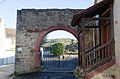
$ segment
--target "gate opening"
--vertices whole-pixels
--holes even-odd
[[[58,31],[53,31],[47,34],[44,38],[41,45],[40,50],[40,58],[41,66],[42,66],[44,70],[42,71],[47,72],[73,72],[78,65],[78,42],[75,36],[72,34],[66,31],[60,30],[56,30]],[[50,46],[56,43],[62,43],[64,46],[64,53],[62,55],[58,56],[53,56],[55,55],[50,52],[51,49]]]

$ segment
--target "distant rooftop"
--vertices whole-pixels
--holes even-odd
[[[10,28],[5,28],[6,36],[9,37],[15,37],[16,35],[16,29]]]

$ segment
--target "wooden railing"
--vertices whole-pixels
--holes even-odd
[[[111,60],[112,60],[112,56],[114,56],[114,47],[113,49],[114,45],[114,41],[112,40],[108,42],[103,45],[98,47],[95,49],[88,52],[88,50],[85,54],[85,63],[81,63],[86,65],[83,65],[86,67],[84,68],[86,72],[89,72],[100,66],[105,63]]]

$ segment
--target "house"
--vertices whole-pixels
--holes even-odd
[[[120,7],[119,3],[120,5],[120,0],[113,0],[113,21],[114,19],[113,23],[114,27],[114,31],[115,45],[115,49],[116,61],[116,65],[117,63],[120,67],[120,60],[119,62],[120,58],[120,52],[119,54],[120,50],[120,17],[119,19],[120,13]],[[95,0],[95,3],[98,3],[103,0]]]
[[[75,14],[73,14],[77,11],[73,10],[63,10],[46,10],[26,9],[18,10],[17,15],[17,37],[16,52],[16,56],[15,73],[17,74],[21,74],[38,71],[41,70],[40,56],[39,52],[41,43],[46,34],[50,33],[51,31],[60,30],[65,30],[73,34],[78,40],[78,56],[79,64],[78,71],[80,68],[83,74],[79,75],[82,76],[87,79],[93,78],[94,79],[93,77],[99,75],[97,74],[102,74],[102,72],[106,71],[106,74],[103,76],[108,78],[106,79],[111,79],[111,77],[115,79],[115,77],[119,75],[115,74],[113,70],[118,70],[115,65],[120,65],[119,59],[120,55],[119,53],[120,51],[120,30],[119,32],[120,26],[119,28],[120,22],[119,23],[120,19],[118,16],[120,15],[119,3],[120,3],[118,0],[105,0],[99,1],[101,0],[95,0],[95,5],[92,6]],[[69,25],[71,21],[72,21],[71,25]],[[55,15],[60,16],[60,17],[55,17],[57,16]],[[60,18],[63,16],[64,16],[64,18]],[[63,14],[67,14],[68,15],[63,15]],[[56,19],[54,21],[53,17],[54,18]],[[43,16],[44,14],[45,18]],[[58,13],[59,15],[56,14]]]
[[[9,50],[14,51],[15,51],[15,45],[16,33],[16,29],[9,28],[5,28],[6,36],[6,40],[5,44],[6,48],[4,49],[7,51],[11,51]]]
[[[3,19],[0,19],[0,32],[1,30],[0,37],[0,65],[8,64],[13,63],[14,63],[14,62],[15,58],[14,60],[15,54],[15,41],[16,33],[16,29],[9,28],[5,28],[5,24]]]
[[[120,64],[119,59],[120,61],[120,56],[119,51],[120,53],[120,46],[119,48],[120,42],[120,26],[119,28],[120,22],[120,17],[119,19],[120,13],[120,5],[119,7],[120,1],[118,0],[95,0],[95,5],[92,6],[75,14],[72,21],[71,25],[74,27],[77,26],[75,27],[79,28],[79,37],[81,37],[81,39],[78,39],[78,44],[79,44],[81,48],[79,50],[78,48],[79,54],[79,62],[79,67],[83,70],[84,78],[85,79],[98,79],[96,78],[105,79],[119,79],[120,77],[118,74],[120,73]],[[91,43],[90,48],[86,46],[87,44],[85,43]],[[88,37],[91,33],[91,37],[89,38]],[[86,33],[86,30],[90,31]],[[87,39],[93,39],[91,40],[93,41],[89,40]],[[90,32],[92,29],[92,33]]]
[[[2,57],[2,55],[5,51],[5,36],[6,38],[5,33],[5,28],[4,21],[1,17],[0,20],[0,57]]]

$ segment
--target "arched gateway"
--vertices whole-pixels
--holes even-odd
[[[73,29],[70,27],[63,25],[59,25],[57,26],[51,26],[50,28],[46,29],[42,29],[40,32],[40,34],[38,38],[37,39],[36,44],[36,48],[31,50],[31,53],[35,53],[35,57],[34,62],[35,60],[34,66],[37,67],[43,66],[44,68],[44,70],[48,71],[46,72],[51,71],[51,72],[54,71],[66,71],[64,70],[69,71],[73,70],[77,67],[75,66],[78,66],[78,56],[74,55],[71,56],[70,54],[64,55],[65,58],[64,59],[62,58],[52,56],[54,57],[47,57],[43,58],[44,60],[44,62],[43,63],[39,63],[41,62],[40,58],[41,60],[40,55],[39,51],[40,53],[40,48],[43,38],[49,33],[53,31],[59,30],[63,30],[68,32],[74,35],[76,38],[77,40],[77,32]],[[52,55],[48,52],[45,54],[50,55]],[[69,68],[69,65],[73,65],[71,66]]]
[[[60,58],[56,57],[48,57],[44,58],[46,62],[47,63],[49,64],[45,64],[44,62],[42,66],[45,66],[46,68],[46,65],[48,70],[49,68],[49,71],[59,71],[57,70],[61,71],[65,71],[67,68],[67,71],[71,71],[71,70],[75,69],[75,68],[78,64],[78,62],[75,64],[75,63],[77,60],[75,58],[79,58],[78,57],[74,57],[74,58],[74,60],[75,61],[70,61],[70,58],[72,59],[71,60],[73,60],[73,57],[71,57],[70,56],[70,53],[69,55],[65,55],[66,58],[63,59],[63,57],[60,62]],[[53,31],[59,30],[63,30],[68,32],[74,35],[76,38],[77,40],[77,32],[73,29],[67,26],[63,25],[59,25],[57,26],[51,26],[50,28],[46,29],[42,29],[40,32],[40,34],[38,38],[37,39],[36,44],[36,48],[31,50],[31,53],[35,53],[35,60],[34,58],[35,63],[34,66],[36,67],[40,67],[41,65],[43,63],[40,63],[41,59],[40,61],[41,57],[40,59],[40,53],[37,52],[40,52],[40,48],[43,38],[49,33]],[[74,65],[70,67],[68,66],[74,64],[76,65]],[[62,67],[58,67],[61,65],[62,65]],[[64,66],[67,65],[67,67]],[[74,67],[74,68],[70,68],[73,67]]]
[[[72,18],[72,17],[75,13],[80,11],[81,10],[65,9],[38,9],[40,10],[32,9],[22,9],[17,11],[17,25],[16,42],[16,48],[15,65],[15,73],[18,74],[28,73],[38,71],[40,71],[41,67],[40,60],[40,55],[39,50],[40,52],[40,47],[42,40],[45,36],[46,35],[51,32],[57,30],[63,30],[69,32],[75,36],[77,39],[77,29],[76,27],[72,27],[70,26]]]

